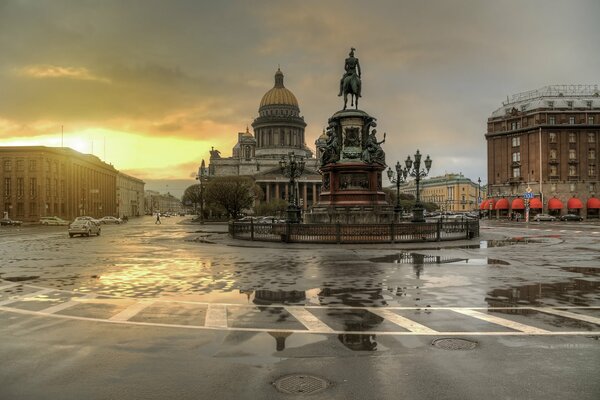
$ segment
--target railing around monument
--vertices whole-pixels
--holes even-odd
[[[469,239],[479,236],[479,220],[470,220],[466,221],[443,221],[418,223],[380,224],[297,224],[275,223],[229,222],[229,233],[233,238],[245,240],[284,242],[293,243],[384,243],[407,242],[438,241]]]

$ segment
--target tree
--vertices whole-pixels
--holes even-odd
[[[255,198],[260,198],[262,191],[254,182],[251,178],[247,177],[233,176],[227,177],[217,177],[209,181],[205,188],[205,195],[207,202],[213,203],[221,207],[234,219],[239,217],[243,210],[251,208]]]
[[[279,199],[274,199],[267,203],[263,202],[255,206],[255,214],[260,215],[281,216],[286,211],[288,204],[285,200]]]
[[[202,200],[200,184],[194,184],[185,189],[182,199],[183,204],[193,204],[195,209],[197,204],[199,204]]]

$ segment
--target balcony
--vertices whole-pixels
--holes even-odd
[[[570,158],[568,161],[569,164],[578,164],[579,162],[579,160],[575,158]]]
[[[519,176],[520,177],[512,177],[508,179],[508,182],[512,184],[517,183],[521,183],[519,182],[523,181],[523,178]]]
[[[549,160],[549,164],[559,164],[559,160],[556,158],[550,158]]]

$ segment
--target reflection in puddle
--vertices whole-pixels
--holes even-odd
[[[569,272],[580,273],[586,275],[600,275],[600,268],[590,267],[561,267],[561,269]]]
[[[561,305],[578,306],[590,306],[596,303],[599,299],[598,288],[600,288],[600,282],[583,278],[581,279],[574,279],[568,282],[550,283],[541,283],[529,284],[505,288],[500,288],[494,289],[487,294],[486,301],[490,307],[500,307],[526,305],[541,306],[557,306]]]
[[[488,258],[463,258],[439,256],[428,255],[417,253],[400,252],[401,253],[369,259],[369,261],[374,262],[405,264],[415,264],[419,265],[426,264],[439,264],[462,265],[510,265],[509,263],[503,260]]]
[[[362,334],[339,334],[338,339],[344,346],[353,351],[376,351],[377,349],[376,335]]]

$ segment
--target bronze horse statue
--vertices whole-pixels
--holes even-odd
[[[355,106],[356,109],[358,109],[358,100],[360,96],[361,84],[360,78],[355,73],[344,77],[342,85],[343,96],[344,100],[344,105],[343,109],[346,110],[347,106],[348,95],[351,94],[351,106]]]

